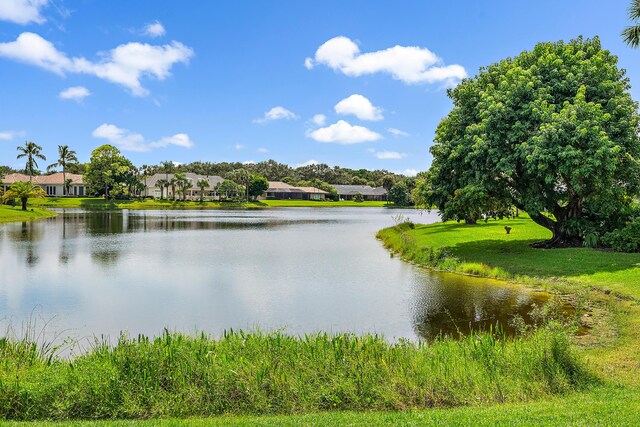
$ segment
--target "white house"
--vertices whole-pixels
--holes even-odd
[[[5,192],[14,182],[26,182],[30,181],[40,186],[45,191],[48,196],[64,196],[64,181],[65,177],[61,171],[50,175],[45,175],[29,177],[30,176],[18,173],[14,173],[6,175],[2,178],[1,187]],[[69,196],[86,196],[86,186],[83,181],[83,176],[76,174],[66,173],[66,179],[70,180],[69,189]]]

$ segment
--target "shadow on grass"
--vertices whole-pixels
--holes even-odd
[[[512,274],[542,277],[567,277],[605,272],[613,272],[637,268],[640,263],[640,254],[608,252],[586,248],[544,249],[531,249],[530,244],[541,239],[512,241],[496,240],[482,240],[459,243],[448,248],[449,252],[465,262],[485,263],[493,267],[499,267]]]

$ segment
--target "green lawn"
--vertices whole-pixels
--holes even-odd
[[[0,223],[19,221],[26,221],[52,217],[56,215],[56,213],[43,208],[33,208],[33,210],[29,204],[29,210],[25,211],[21,210],[20,206],[13,207],[5,205],[0,205]]]
[[[506,279],[521,276],[540,279],[546,282],[557,280],[562,280],[583,285],[594,286],[640,298],[640,254],[617,253],[586,248],[552,249],[536,249],[529,247],[532,242],[544,240],[551,237],[551,232],[525,217],[469,225],[453,222],[424,225],[416,225],[415,229],[406,228],[401,232],[394,228],[382,230],[378,235],[393,249],[402,252],[406,257],[421,263],[425,248],[445,249],[447,253],[463,263],[485,264],[489,267],[507,273]],[[511,233],[506,235],[505,226],[512,227]]]
[[[365,202],[341,201],[337,202],[327,201],[293,200],[267,200],[245,203],[229,203],[189,201],[151,200],[138,201],[116,200],[106,201],[102,198],[70,198],[50,197],[45,199],[33,199],[29,201],[31,206],[62,208],[116,209],[235,209],[239,208],[246,209],[277,207],[381,207],[386,206],[386,202]]]
[[[438,425],[457,426],[637,426],[640,422],[640,391],[636,389],[616,387],[601,387],[587,393],[571,395],[563,398],[556,398],[540,402],[446,409],[437,409],[401,412],[326,412],[286,416],[225,416],[209,418],[165,419],[121,421],[89,421],[64,422],[65,426],[120,427],[137,426],[147,427],[156,426],[184,426],[191,427],[232,425],[237,426],[414,426]],[[7,426],[50,426],[63,425],[51,422],[36,422],[32,423],[6,423]]]
[[[322,201],[300,200],[262,200],[261,203],[271,207],[383,207],[387,206],[387,202],[383,201],[367,201],[363,202],[345,201]]]

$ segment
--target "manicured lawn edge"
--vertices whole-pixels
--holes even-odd
[[[27,221],[56,217],[57,213],[47,209],[39,208],[30,208],[26,211],[22,211],[19,206],[13,207],[5,205],[0,205],[0,223]]]
[[[388,204],[384,202],[322,201],[298,200],[270,200],[252,201],[247,203],[241,202],[213,202],[158,200],[114,200],[106,201],[102,198],[79,198],[71,197],[65,198],[51,197],[44,199],[34,199],[29,201],[31,206],[58,208],[116,209],[131,209],[135,210],[156,209],[176,209],[197,210],[220,209],[264,209],[284,207],[315,207],[320,208],[343,207],[357,207],[361,208],[372,207],[383,207],[394,208],[393,204]]]

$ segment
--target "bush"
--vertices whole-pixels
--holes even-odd
[[[623,252],[640,252],[640,218],[637,217],[630,221],[623,227],[604,234],[602,241],[603,245],[611,248],[616,251]]]
[[[354,195],[353,200],[355,202],[364,202],[364,196],[362,194],[358,193]]]

